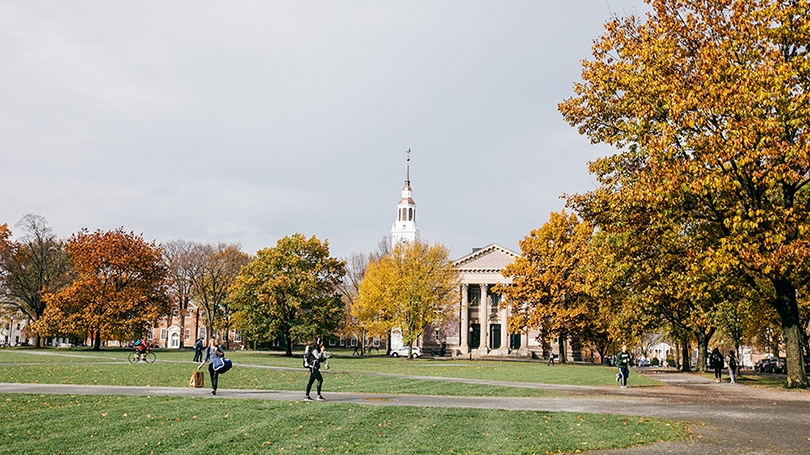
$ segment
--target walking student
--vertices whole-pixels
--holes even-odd
[[[308,346],[305,356],[305,366],[310,370],[310,375],[306,390],[305,400],[312,400],[310,393],[313,383],[317,380],[317,395],[316,400],[321,401],[325,400],[321,393],[323,381],[323,378],[320,372],[320,366],[323,350],[323,342],[319,337],[317,340]]]
[[[736,377],[736,370],[738,366],[735,351],[729,351],[728,362],[729,375],[730,379],[730,383],[734,384]]]
[[[722,355],[717,347],[715,347],[710,355],[709,362],[710,360],[710,365],[714,370],[716,383],[720,383],[722,376],[722,369],[724,365],[724,359]]]
[[[208,363],[208,369],[211,381],[212,389],[212,395],[216,395],[219,373],[214,370],[213,363],[215,358],[224,356],[224,354],[216,339],[217,338],[210,338],[209,341],[208,346],[205,351],[205,355],[203,361],[198,367],[199,370],[206,363]]]
[[[616,355],[616,365],[618,366],[619,372],[621,388],[627,388],[627,380],[629,376],[630,355],[627,351],[627,347],[624,343],[621,348],[621,352]]]
[[[194,357],[193,362],[201,362],[203,357],[202,353],[203,349],[203,342],[202,338],[198,338],[195,342],[193,346],[194,350]]]

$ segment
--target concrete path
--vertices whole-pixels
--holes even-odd
[[[529,387],[554,390],[558,396],[553,398],[506,398],[394,395],[342,393],[325,393],[329,402],[381,405],[488,408],[512,410],[536,410],[593,413],[617,413],[687,421],[693,437],[687,441],[611,451],[600,450],[594,453],[648,455],[671,454],[810,454],[810,393],[799,391],[782,391],[725,383],[718,384],[698,375],[668,372],[653,372],[649,375],[665,383],[664,387],[642,387],[622,389],[615,387],[593,387],[541,384],[520,384]],[[302,400],[302,392],[286,391],[220,389],[215,397],[206,389],[181,388],[0,383],[0,393],[75,394],[176,396],[208,398],[241,398],[271,400]],[[482,383],[503,384],[496,381],[465,381]]]

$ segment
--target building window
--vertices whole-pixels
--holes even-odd
[[[239,332],[238,331],[234,331],[233,337],[233,341],[237,343],[240,342],[241,342],[241,336]]]
[[[413,210],[412,208],[408,208],[408,220],[411,221],[413,220]]]
[[[434,333],[434,340],[438,342],[439,340],[440,342],[440,332],[437,328]]]
[[[153,330],[155,329],[150,329],[148,330],[147,331],[147,340],[152,340],[153,338]]]
[[[187,328],[185,330],[185,340],[190,340],[190,330],[191,329]]]
[[[501,296],[499,294],[495,293],[490,293],[490,296],[492,304],[490,304],[494,307],[496,307],[499,305],[501,298]]]
[[[470,306],[478,306],[480,302],[480,287],[476,285],[470,285],[468,288],[468,301]]]
[[[206,339],[206,328],[204,327],[200,327],[198,333],[199,331],[198,337],[204,340]],[[206,344],[207,346],[207,343],[203,343]]]
[[[160,329],[160,340],[166,340],[167,338],[167,329],[162,329],[164,328]]]
[[[354,335],[351,339],[351,343],[350,346],[352,347],[356,347],[358,344],[358,338],[355,336]]]

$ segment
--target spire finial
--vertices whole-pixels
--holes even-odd
[[[411,151],[409,147],[406,153],[407,158],[406,159],[406,185],[409,186],[409,169],[410,155]]]

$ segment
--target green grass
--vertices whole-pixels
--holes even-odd
[[[593,365],[561,365],[550,367],[538,362],[480,361],[418,359],[410,360],[379,356],[336,356],[329,360],[330,370],[324,370],[326,390],[371,393],[391,393],[478,396],[548,396],[550,392],[523,387],[496,386],[382,376],[376,375],[406,375],[427,377],[493,380],[508,382],[609,386],[615,386],[616,369]],[[158,360],[155,364],[128,364],[125,359],[131,350],[103,350],[76,349],[69,351],[41,350],[45,355],[26,351],[0,350],[0,382],[27,382],[181,387],[186,385],[195,365],[190,361],[194,354],[189,351],[156,351]],[[298,390],[307,377],[299,357],[285,357],[277,353],[250,351],[229,351],[228,356],[238,365],[222,379],[221,388]],[[642,375],[632,374],[630,382],[631,387],[660,386],[659,382]],[[294,370],[273,369],[260,367],[280,367]]]
[[[0,398],[1,417],[0,454],[130,454],[175,453],[236,454],[272,453],[307,454],[424,454],[447,453],[482,454],[540,454],[614,448],[682,438],[686,431],[679,425],[660,420],[616,415],[592,415],[554,412],[428,408],[226,399],[198,399],[167,397],[131,397],[3,394]]]
[[[191,364],[157,362],[153,364],[140,363],[132,365],[123,363],[115,364],[27,364],[5,365],[0,362],[0,382],[109,385],[168,387],[186,387],[195,366]],[[385,377],[356,374],[325,373],[324,390],[330,392],[349,392],[364,393],[469,396],[493,396],[540,397],[549,395],[548,391],[515,387]],[[242,367],[236,367],[220,378],[219,387],[226,388],[261,390],[303,390],[310,374],[304,370],[277,370]]]

